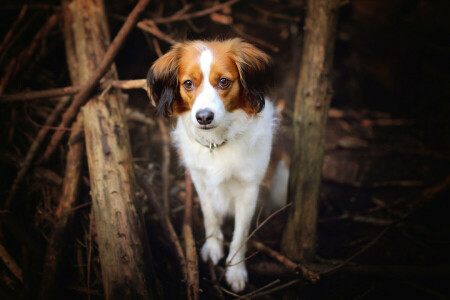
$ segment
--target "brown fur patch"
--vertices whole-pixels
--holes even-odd
[[[191,109],[199,92],[201,92],[204,78],[200,68],[199,57],[202,51],[208,49],[212,51],[213,57],[210,74],[208,79],[210,84],[214,87],[224,103],[226,110],[230,112],[240,108],[250,115],[257,114],[264,106],[264,96],[267,91],[267,82],[270,60],[266,54],[248,43],[237,38],[224,41],[194,41],[177,44],[167,53],[156,61],[151,69],[150,78],[155,78],[153,85],[149,81],[149,85],[162,89],[153,93],[158,110],[167,112],[170,108],[173,115],[178,115]],[[231,81],[229,87],[223,89],[219,88],[218,83],[221,78],[226,78]],[[192,90],[186,90],[183,85],[186,80],[190,80],[194,83]],[[164,100],[163,104],[158,104],[158,100]]]

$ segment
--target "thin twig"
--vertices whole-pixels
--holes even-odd
[[[158,56],[159,57],[163,56],[163,53],[160,47],[158,40],[156,38],[152,38],[152,41],[154,48],[155,51]]]
[[[298,278],[281,285],[278,286],[268,290],[267,291],[251,295],[250,297],[247,297],[247,299],[258,299],[266,295],[268,295],[279,290],[281,290],[288,287],[293,285],[301,281],[303,279]]]
[[[17,57],[17,63],[14,69],[12,76],[14,76],[20,71],[22,67],[27,66],[32,58],[35,57],[35,53],[36,53],[45,37],[47,37],[53,29],[53,28],[57,26],[59,17],[59,13],[53,13],[47,20],[45,24],[39,29],[30,45],[20,53]]]
[[[239,299],[248,299],[254,295],[259,293],[279,283],[280,281],[280,279],[277,279],[265,285],[260,288],[257,289],[245,295],[240,296]]]
[[[251,232],[247,238],[240,246],[235,252],[231,258],[227,263],[226,266],[231,262],[240,250],[241,248],[245,246],[249,239],[263,226],[273,217],[279,213],[292,205],[292,203],[289,203],[287,204],[276,211],[270,215],[259,225]]]
[[[240,0],[231,0],[226,2],[217,4],[209,8],[202,10],[189,14],[181,14],[177,13],[169,17],[157,18],[151,20],[154,24],[167,23],[180,21],[201,17],[207,15],[222,9],[230,6],[238,2]],[[141,22],[148,22],[149,20],[144,20]]]
[[[244,38],[262,46],[269,49],[274,52],[277,53],[279,52],[279,48],[263,40],[253,36],[253,35],[248,34],[242,30],[239,26],[234,25],[230,25],[231,29],[240,36]]]
[[[7,44],[18,26],[25,15],[28,8],[28,5],[26,4],[22,6],[21,11],[20,11],[18,16],[12,25],[10,29],[6,35],[5,36],[1,44],[0,45],[0,53],[1,53],[6,44]]]
[[[275,12],[273,12],[265,10],[254,4],[250,4],[251,7],[258,12],[268,16],[271,17],[288,21],[298,22],[302,19],[301,18],[297,16],[295,17]]]
[[[303,278],[308,281],[312,283],[317,282],[320,278],[320,276],[314,272],[310,270],[301,264],[297,264],[285,256],[278,252],[266,246],[260,242],[252,241],[253,246],[257,249],[264,252],[281,263],[289,269],[295,273],[296,273],[300,270]]]
[[[19,93],[15,94],[5,95],[0,95],[0,104],[8,102],[33,100],[47,98],[52,98],[59,97],[67,95],[74,95],[78,93],[82,90],[83,86],[69,86],[65,87],[45,90],[39,91],[32,91]],[[125,90],[134,89],[140,89],[147,90],[147,86],[146,79],[137,79],[135,80],[108,80],[102,83],[99,88],[99,91],[103,90],[109,86],[112,86],[113,88]]]
[[[170,157],[170,137],[166,126],[162,118],[158,118],[157,120],[161,134],[163,143],[162,150],[163,157],[162,166],[162,191],[163,205],[165,213],[169,214],[170,207],[169,200],[169,186],[170,184],[169,179]]]
[[[196,249],[195,242],[192,231],[192,183],[191,178],[189,172],[186,172],[185,176],[186,178],[186,190],[185,213],[183,223],[183,234],[185,246],[186,267],[187,271],[187,283],[186,281],[187,289],[188,299],[199,299],[199,278],[198,261]]]
[[[61,101],[59,102],[47,119],[43,127],[41,128],[29,149],[25,157],[21,167],[14,181],[7,199],[5,203],[5,207],[9,208],[21,183],[29,169],[35,157],[40,146],[44,140],[49,130],[48,126],[52,125],[55,121],[57,117],[69,101],[71,97],[66,97]]]
[[[230,291],[231,290],[226,289],[223,287],[221,287],[221,290],[227,294],[228,294],[235,297],[235,298],[239,298],[241,296],[235,293]]]
[[[138,23],[137,26],[140,29],[150,33],[156,37],[172,45],[177,43],[177,41],[172,38],[168,35],[160,31],[156,24],[150,21],[150,20],[145,23],[141,22]]]
[[[140,0],[129,15],[127,19],[107,50],[100,64],[81,91],[76,95],[67,111],[63,115],[60,127],[67,127],[76,115],[81,107],[89,98],[99,81],[109,69],[114,59],[122,45],[125,39],[134,27],[137,22],[140,15],[144,10],[148,4],[150,0]],[[55,131],[44,154],[44,160],[48,160],[56,149],[63,136],[64,131]]]
[[[0,83],[0,95],[2,95],[12,75],[14,69],[16,65],[16,58],[12,58],[9,63],[5,70],[5,73],[3,77],[1,78]]]

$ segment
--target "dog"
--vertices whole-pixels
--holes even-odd
[[[223,243],[224,238],[221,229],[222,222],[227,215],[232,215],[235,219],[233,235],[226,260],[227,264],[225,276],[227,282],[236,293],[244,289],[248,278],[245,262],[246,242],[257,202],[260,184],[265,176],[271,154],[272,142],[276,120],[274,106],[266,97],[272,80],[271,60],[267,54],[239,38],[221,41],[190,41],[176,44],[169,51],[154,62],[147,76],[151,98],[155,105],[157,112],[166,117],[173,116],[177,117],[176,127],[172,133],[173,144],[180,150],[182,162],[189,171],[198,194],[204,219],[206,240],[201,250],[201,256],[204,261],[210,260],[216,265],[224,255]]]

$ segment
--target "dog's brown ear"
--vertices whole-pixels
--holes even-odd
[[[231,50],[240,75],[240,80],[243,87],[245,95],[250,104],[251,108],[256,112],[260,112],[264,108],[265,102],[265,97],[273,83],[273,76],[272,63],[270,57],[265,53],[254,46],[237,38],[232,40],[231,41]]]
[[[178,78],[179,51],[180,47],[179,45],[175,45],[170,51],[156,60],[150,69],[147,75],[147,79],[148,87],[150,90],[151,99],[154,103],[156,107],[156,111],[160,114],[166,117],[170,116],[173,112],[177,101],[180,101]]]

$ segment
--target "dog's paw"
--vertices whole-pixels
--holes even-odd
[[[240,292],[244,290],[247,280],[248,282],[248,277],[246,268],[244,263],[240,263],[236,265],[228,267],[226,273],[226,278],[227,282],[231,287],[234,292]]]
[[[219,240],[213,237],[207,239],[202,248],[201,253],[201,254],[203,261],[207,262],[209,258],[215,265],[216,265],[223,256],[223,248],[222,241]]]

